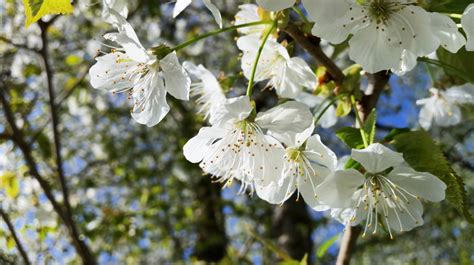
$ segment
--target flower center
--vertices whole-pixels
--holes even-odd
[[[401,3],[397,1],[387,0],[374,0],[369,3],[365,4],[369,14],[372,19],[374,19],[377,24],[385,24],[390,18],[392,14],[399,11],[405,7],[406,6],[412,4],[410,3]]]
[[[356,202],[354,214],[353,215],[351,221],[355,221],[357,211],[362,207],[366,214],[366,223],[363,236],[365,236],[369,228],[373,228],[371,233],[376,234],[379,223],[385,226],[391,237],[393,240],[393,235],[391,231],[390,220],[396,220],[400,228],[400,231],[403,231],[403,224],[401,216],[406,215],[418,225],[418,221],[411,211],[409,205],[415,200],[419,200],[420,198],[391,181],[384,173],[380,173],[376,174],[368,174],[365,183],[359,192],[359,197]],[[384,222],[378,222],[381,218]]]

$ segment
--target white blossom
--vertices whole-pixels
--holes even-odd
[[[122,92],[129,92],[129,98],[133,100],[133,105],[132,116],[137,122],[151,127],[159,123],[168,112],[170,108],[166,101],[166,96],[168,92],[177,99],[185,100],[189,100],[190,79],[186,72],[179,62],[175,52],[170,53],[163,58],[159,60],[143,47],[131,25],[119,14],[114,9],[109,9],[110,17],[117,28],[119,32],[106,34],[104,38],[118,43],[122,48],[113,49],[111,53],[96,58],[97,62],[90,70],[91,85],[95,88],[108,90],[115,93]]]
[[[256,192],[259,197],[273,204],[281,204],[290,198],[296,191],[299,199],[300,194],[306,203],[312,208],[316,210],[321,211],[329,209],[326,205],[321,205],[317,197],[316,188],[326,177],[336,169],[337,159],[333,151],[331,150],[322,143],[319,135],[311,135],[314,130],[315,126],[311,126],[302,133],[296,134],[291,134],[275,135],[276,138],[285,144],[286,148],[281,175],[275,175],[272,182],[268,183],[264,186],[259,186],[260,183],[256,183]]]
[[[456,125],[460,123],[462,119],[462,115],[460,105],[470,104],[474,106],[474,85],[470,84],[457,87],[453,87],[444,91],[434,88],[430,89],[432,96],[429,98],[421,99],[417,101],[417,105],[422,106],[419,116],[419,120],[420,124],[424,129],[428,130],[431,126],[433,122],[442,127],[447,127]]]
[[[222,28],[222,17],[220,12],[218,8],[209,0],[202,0],[203,3],[210,12],[211,12],[220,28]],[[173,17],[175,18],[185,9],[191,4],[193,0],[177,0],[176,3],[173,13]]]
[[[195,137],[188,141],[184,147],[184,154],[187,160],[193,163],[199,163],[204,172],[216,178],[218,182],[224,183],[224,188],[236,180],[242,181],[241,192],[245,191],[248,187],[252,190],[255,183],[263,184],[271,182],[270,177],[280,174],[282,169],[284,150],[280,142],[265,133],[264,129],[276,132],[301,132],[309,126],[308,119],[311,123],[311,114],[305,106],[296,102],[288,102],[263,113],[254,116],[250,100],[247,96],[229,99],[222,107],[219,112],[213,113],[210,120],[212,127],[203,127]]]
[[[349,36],[353,35],[349,42],[349,57],[361,66],[368,72],[372,73],[390,69],[398,73],[403,73],[412,69],[416,64],[417,57],[429,55],[441,45],[450,51],[455,52],[465,44],[465,39],[458,31],[456,24],[450,19],[444,15],[428,12],[416,5],[414,1],[400,0],[368,0],[361,4],[354,0],[303,0],[304,5],[315,24],[312,33],[335,44],[343,43]]]
[[[274,40],[268,39],[264,47],[255,73],[255,81],[269,80],[268,85],[274,87],[279,97],[295,99],[300,95],[304,88],[314,89],[317,84],[317,78],[315,74],[305,61],[298,57],[291,57],[285,47],[281,44]],[[241,64],[245,77],[250,78],[257,53],[262,41],[257,35],[248,35],[238,39],[237,44],[239,48],[243,53]]]
[[[408,231],[423,224],[423,208],[420,198],[435,202],[439,202],[445,198],[446,184],[430,173],[416,171],[406,164],[401,153],[395,152],[380,144],[373,144],[362,150],[352,150],[352,158],[363,166],[365,170],[364,174],[354,169],[343,170],[337,171],[327,177],[316,189],[320,202],[336,209],[331,213],[346,224],[356,225],[365,220],[364,236],[370,230],[375,234],[378,230],[381,223],[393,239],[392,231]]]

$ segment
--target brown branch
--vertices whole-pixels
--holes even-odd
[[[341,69],[335,64],[333,60],[326,55],[322,50],[320,46],[320,38],[304,33],[297,25],[293,24],[288,24],[288,26],[282,30],[290,35],[298,44],[306,50],[309,54],[315,58],[317,62],[325,67],[334,80],[338,83],[342,83],[345,76]]]
[[[71,205],[69,199],[69,192],[63,166],[63,161],[61,153],[61,139],[59,130],[60,118],[58,114],[58,107],[55,102],[56,97],[54,83],[54,73],[49,60],[49,49],[48,45],[49,41],[48,34],[48,27],[60,16],[55,16],[47,22],[39,21],[38,24],[41,30],[42,47],[40,54],[43,60],[47,79],[47,85],[49,97],[49,104],[51,111],[51,117],[53,133],[53,136],[55,147],[56,165],[65,207],[65,217],[68,221],[66,223],[76,244],[76,249],[85,264],[95,264],[95,259],[91,251],[84,241],[80,239],[80,234],[74,220],[74,217]]]
[[[7,213],[3,211],[4,210],[0,208],[0,215],[6,224],[16,244],[18,250],[24,261],[24,264],[28,265],[32,264],[31,263],[25,250],[21,242],[18,237],[14,227]]]
[[[389,81],[390,73],[385,71],[372,74],[368,75],[369,82],[365,94],[361,100],[358,104],[359,111],[362,121],[364,121],[370,113],[376,106],[382,92],[385,88]],[[357,240],[361,232],[362,228],[359,226],[352,227],[350,225],[346,227],[343,238],[341,242],[340,249],[338,255],[336,265],[346,265],[350,264],[351,258],[355,252]]]

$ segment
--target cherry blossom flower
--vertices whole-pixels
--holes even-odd
[[[294,99],[298,97],[305,87],[313,90],[317,84],[317,78],[312,70],[304,60],[298,57],[290,57],[285,47],[274,40],[269,39],[266,43],[261,55],[257,68],[255,76],[255,81],[269,80],[268,85],[274,87],[277,93],[281,97]],[[241,65],[243,70],[244,75],[248,78],[251,76],[255,59],[262,40],[256,35],[248,35],[238,39],[237,43],[238,47],[243,53]]]
[[[275,175],[272,182],[264,186],[260,186],[261,183],[256,182],[256,192],[259,197],[273,204],[282,204],[292,196],[296,190],[299,198],[300,193],[306,203],[315,210],[322,211],[329,209],[329,207],[320,204],[316,192],[316,187],[331,173],[336,170],[337,158],[333,151],[331,150],[322,143],[319,135],[311,135],[314,130],[315,126],[311,126],[302,133],[289,135],[290,134],[278,135],[274,136],[286,145],[283,168],[281,175]]]
[[[363,166],[365,170],[364,174],[354,169],[337,171],[327,177],[316,189],[320,202],[336,209],[333,214],[342,220],[344,224],[356,225],[365,220],[364,236],[370,228],[372,233],[376,233],[381,223],[393,239],[392,231],[408,231],[423,224],[423,208],[420,198],[435,202],[439,202],[445,198],[446,184],[430,173],[416,171],[406,164],[401,153],[395,152],[380,144],[373,144],[362,150],[352,150],[352,158]]]
[[[466,49],[469,51],[474,51],[474,3],[468,6],[465,10],[462,17],[461,22],[463,29],[467,36],[467,40]]]
[[[455,23],[446,16],[440,14],[427,12],[423,8],[416,6],[414,1],[400,0],[368,0],[361,4],[354,0],[343,0],[339,1],[327,0],[302,0],[309,15],[315,22],[312,33],[335,44],[343,43],[349,36],[353,35],[349,42],[349,57],[361,66],[368,72],[372,73],[390,69],[401,74],[410,70],[416,65],[417,57],[428,55],[437,50],[440,45],[454,53],[465,44],[465,39],[459,32]]]
[[[433,95],[429,98],[422,99],[417,101],[417,105],[422,106],[419,116],[419,120],[420,124],[424,129],[428,130],[431,126],[433,122],[442,127],[447,127],[459,124],[462,119],[462,114],[459,105],[468,104],[474,105],[474,85],[470,84],[463,85],[465,86],[454,87],[444,91],[433,88],[429,90]]]
[[[272,11],[280,11],[291,7],[295,4],[296,0],[257,0],[258,5],[265,9]]]
[[[220,28],[222,28],[222,17],[220,12],[218,8],[209,0],[202,0],[203,3],[212,14]],[[176,3],[173,14],[174,19],[175,18],[185,9],[191,4],[193,0],[177,0]]]
[[[109,40],[118,43],[122,48],[113,49],[111,53],[96,58],[97,62],[89,71],[92,86],[97,89],[102,89],[114,92],[114,93],[125,92],[129,92],[129,98],[133,100],[133,105],[132,116],[137,122],[151,127],[159,123],[166,115],[170,108],[166,101],[166,96],[168,92],[177,99],[185,100],[189,100],[190,79],[186,72],[179,62],[175,52],[170,53],[163,58],[159,60],[143,47],[131,25],[119,14],[114,9],[109,9],[110,16],[112,23],[119,31],[115,33],[108,33],[103,37]]]
[[[206,119],[210,117],[213,112],[218,108],[222,106],[226,100],[225,95],[219,82],[213,74],[202,65],[197,66],[190,62],[184,62],[183,65],[184,67],[191,75],[200,80],[200,82],[192,83],[190,92],[191,96],[197,98],[197,103],[200,107],[198,112],[203,115],[204,115]]]
[[[218,182],[224,183],[224,188],[236,180],[242,181],[241,193],[249,188],[253,191],[254,183],[269,183],[272,176],[281,174],[284,154],[284,150],[280,142],[274,138],[264,133],[265,129],[278,133],[289,132],[299,133],[306,129],[311,121],[311,114],[305,105],[297,102],[288,102],[255,116],[254,111],[248,96],[229,99],[218,111],[212,114],[210,121],[212,127],[203,127],[196,136],[187,142],[183,149],[186,159],[193,163],[199,163],[204,172],[216,178]]]

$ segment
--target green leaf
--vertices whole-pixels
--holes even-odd
[[[412,131],[408,128],[397,128],[395,129],[394,129],[388,134],[384,137],[383,141],[388,143],[393,141],[398,135],[406,133]]]
[[[441,65],[447,73],[455,77],[462,79],[462,81],[474,83],[474,77],[472,74],[474,71],[474,52],[468,52],[463,48],[455,54],[451,53],[448,51],[443,49],[439,49],[437,53]]]
[[[14,248],[16,244],[13,237],[12,236],[8,236],[7,239],[7,246],[8,250],[10,250]]]
[[[52,14],[68,14],[72,13],[74,9],[71,4],[70,0],[23,0],[24,5],[25,9],[26,21],[25,25],[27,27],[33,23],[34,23],[40,19],[44,16]]]
[[[322,258],[330,247],[336,242],[339,237],[340,239],[340,234],[336,234],[336,235],[332,237],[326,241],[320,246],[318,248],[316,252],[316,256],[319,258]]]
[[[364,143],[361,135],[361,131],[358,129],[351,127],[343,127],[336,132],[336,136],[349,147],[355,149],[359,149],[364,148]]]
[[[42,4],[43,4],[43,0],[28,0],[28,2],[31,8],[32,16],[36,16],[38,13],[40,9]]]
[[[376,109],[373,109],[367,118],[364,124],[364,131],[367,135],[368,143],[369,145],[373,143],[374,143],[376,130],[376,124],[377,114]]]
[[[467,201],[467,197],[464,184],[462,178],[457,175],[450,165],[439,146],[434,141],[430,135],[424,131],[415,131],[397,135],[393,143],[397,150],[399,152],[403,153],[405,160],[416,170],[422,172],[428,172],[440,178],[447,185],[446,196],[447,201],[455,207],[470,223],[474,223],[474,219],[468,209]]]
[[[2,175],[0,177],[0,187],[4,189],[8,197],[12,198],[13,199],[17,197],[19,193],[19,183],[16,174],[13,172],[7,171]]]
[[[82,58],[76,55],[70,55],[66,57],[65,61],[68,66],[75,66],[79,65],[82,62]]]
[[[352,106],[350,102],[350,101],[342,99],[340,101],[339,99],[336,110],[336,115],[339,117],[344,117],[348,115],[351,111],[352,110]]]
[[[442,1],[431,1],[431,3],[425,8],[432,12],[462,14],[465,9],[468,5],[472,3],[472,0],[446,0]]]

